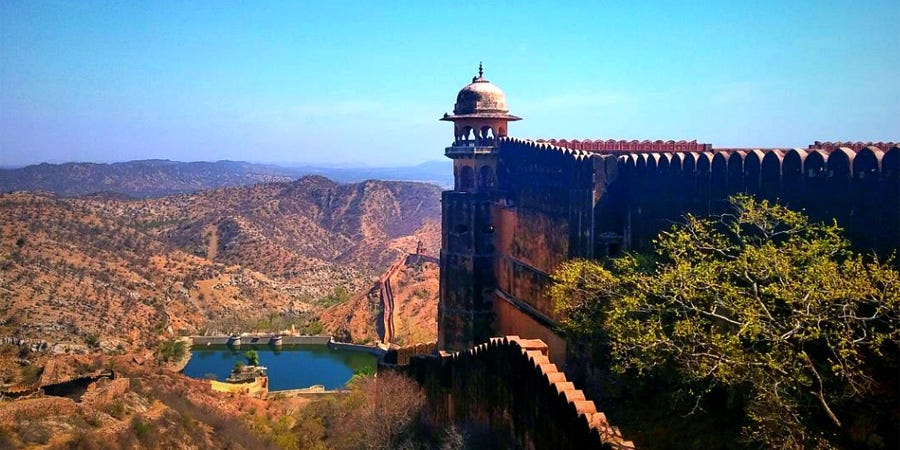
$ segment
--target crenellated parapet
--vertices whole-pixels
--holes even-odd
[[[900,212],[898,208],[900,188],[900,147],[893,145],[888,148],[869,146],[856,150],[846,147],[823,149],[732,149],[698,153],[634,153],[618,157],[619,182],[623,184],[629,212],[632,225],[631,233],[637,233],[633,247],[645,247],[658,229],[687,212],[706,214],[721,212],[724,199],[733,194],[744,193],[804,211],[813,219],[825,221],[836,220],[856,246],[863,250],[876,250],[887,253],[900,247]]]
[[[597,152],[582,148],[576,148],[575,146],[565,145],[568,141],[546,140],[536,140],[524,139],[513,137],[504,137],[498,140],[500,145],[511,145],[520,149],[524,149],[540,151],[551,151],[570,156],[575,159],[581,159],[593,157]]]
[[[537,143],[548,143],[555,146],[577,150],[581,150],[596,153],[650,152],[663,152],[667,153],[682,152],[700,152],[712,150],[712,144],[699,143],[695,140],[688,141],[682,140],[677,141],[671,140],[657,140],[653,141],[647,140],[615,140],[609,139],[605,140],[551,139],[537,139]]]
[[[600,449],[634,449],[634,443],[624,438],[618,428],[610,424],[605,414],[580,390],[574,386],[549,358],[547,345],[541,340],[510,336],[491,339],[487,342],[464,351],[424,357],[415,357],[410,360],[409,370],[425,387],[436,423],[451,421],[475,423],[512,436],[526,449],[559,448]]]
[[[857,152],[868,147],[874,147],[882,149],[888,149],[897,145],[895,142],[848,142],[826,142],[816,141],[808,146],[808,150],[812,150],[817,149],[825,151],[829,153],[840,148],[846,148]]]

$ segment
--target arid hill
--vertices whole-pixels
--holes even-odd
[[[414,251],[419,240],[434,253],[439,239],[439,187],[420,183],[370,181],[353,184],[338,184],[321,177],[307,177],[300,180],[221,189],[147,200],[126,200],[106,197],[62,198],[50,194],[18,193],[0,195],[0,335],[90,346],[145,346],[162,334],[194,333],[212,329],[223,331],[291,325],[315,327],[321,310],[366,289],[399,255]]]
[[[433,183],[443,187],[452,186],[452,170],[448,161],[433,161],[407,167],[347,168],[304,166],[282,166],[235,161],[197,162],[184,162],[164,160],[139,160],[112,164],[96,163],[75,163],[53,164],[45,163],[12,169],[0,169],[0,192],[25,191],[44,191],[63,196],[80,196],[92,194],[107,197],[128,198],[149,198],[226,187],[246,186],[265,182],[290,181],[305,175],[320,175],[343,183],[360,182],[368,179],[414,181]]]
[[[107,192],[142,198],[192,192],[219,187],[247,185],[275,181],[288,181],[297,177],[294,171],[274,166],[231,161],[203,162],[180,162],[164,160],[139,160],[112,164],[90,163],[39,164],[15,169],[0,169],[0,192],[25,190],[50,192],[65,196],[75,196],[103,192]]]

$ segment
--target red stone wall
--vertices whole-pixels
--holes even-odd
[[[497,432],[513,436],[521,447],[529,450],[555,448],[564,449],[634,449],[634,444],[622,437],[617,427],[610,425],[604,413],[598,411],[594,403],[586,398],[583,392],[575,388],[548,358],[548,346],[540,340],[528,340],[512,336],[504,338],[495,338],[486,343],[459,353],[411,358],[408,370],[425,387],[431,418],[436,424],[459,423],[474,423]]]

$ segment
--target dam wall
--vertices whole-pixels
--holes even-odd
[[[264,345],[275,344],[274,339],[277,335],[241,335],[238,344],[232,336],[224,335],[218,336],[190,336],[190,345],[195,346],[218,345],[250,345]],[[326,345],[333,340],[331,336],[280,336],[281,345]]]

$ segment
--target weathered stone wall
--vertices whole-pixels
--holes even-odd
[[[828,150],[718,149],[694,142],[654,141],[563,141],[538,142],[502,137],[490,159],[495,157],[496,187],[475,192],[445,192],[443,198],[443,238],[438,348],[456,350],[468,348],[502,332],[544,339],[554,345],[565,340],[553,333],[554,324],[561,320],[546,294],[551,272],[562,262],[575,257],[599,258],[631,249],[648,250],[660,230],[670,227],[687,212],[703,215],[725,212],[727,196],[742,192],[804,210],[815,220],[837,220],[857,249],[885,254],[900,248],[900,148],[893,144],[884,149],[857,143],[852,149],[824,145]]]
[[[490,336],[490,325],[493,321],[492,296],[496,283],[493,270],[494,252],[494,231],[491,227],[491,212],[490,197],[484,193],[445,191],[442,195],[442,243],[440,271],[440,303],[438,309],[439,332],[438,337],[439,348],[457,350],[470,347],[475,344],[486,341]]]
[[[577,257],[599,258],[631,249],[650,249],[656,236],[688,212],[703,215],[725,212],[727,196],[740,192],[805,210],[813,220],[837,221],[857,249],[885,254],[900,248],[900,149],[896,145],[883,149],[872,146],[802,150],[713,150],[710,145],[692,142],[552,141],[567,148],[550,143],[501,138],[497,159],[497,190],[490,195],[491,213],[486,215],[494,235],[491,255],[496,286],[492,334],[513,334],[544,339],[556,346],[565,340],[553,333],[553,325],[563,318],[554,310],[546,293],[550,273],[564,260]],[[467,274],[442,272],[442,280]],[[639,151],[659,147],[659,152]],[[460,299],[471,293],[460,290]],[[607,149],[616,149],[612,154],[601,153]]]
[[[537,311],[525,311],[520,306],[501,297],[502,294],[498,293],[494,304],[496,317],[493,327],[494,334],[498,336],[513,335],[526,336],[530,339],[540,339],[548,345],[550,361],[562,369],[567,369],[567,343],[565,338],[555,333],[552,322],[537,319],[541,314]]]
[[[494,333],[517,333],[546,340],[554,347],[554,358],[560,358],[564,353],[564,340],[551,331],[552,323],[561,319],[554,310],[546,295],[546,289],[550,280],[549,273],[562,262],[573,257],[589,257],[593,255],[594,199],[597,195],[595,177],[595,161],[574,156],[570,153],[545,150],[515,139],[503,140],[498,156],[498,188],[493,197],[492,226],[495,230],[493,263],[496,280]]]
[[[383,363],[389,365],[399,365],[404,366],[409,364],[412,357],[423,355],[432,355],[437,353],[437,345],[435,341],[429,343],[420,343],[392,348],[386,351],[383,359]]]
[[[887,254],[900,248],[900,149],[895,145],[886,149],[869,146],[856,151],[844,147],[831,150],[734,150],[699,153],[677,153],[671,154],[639,153],[618,157],[618,177],[614,184],[619,184],[626,208],[608,208],[603,214],[621,217],[620,221],[625,223],[624,233],[632,248],[647,248],[660,229],[668,227],[687,211],[703,215],[724,212],[726,197],[736,193],[745,193],[805,211],[813,220],[829,222],[835,220],[858,250]]]
[[[616,428],[608,423],[604,414],[580,391],[575,388],[548,358],[548,347],[541,341],[508,337],[493,339],[472,349],[450,355],[413,357],[410,362],[409,371],[425,388],[432,420],[439,424],[445,424],[451,421],[475,423],[483,427],[513,436],[522,448],[529,449],[598,449],[603,448],[626,449],[634,448],[633,443],[624,439]]]

